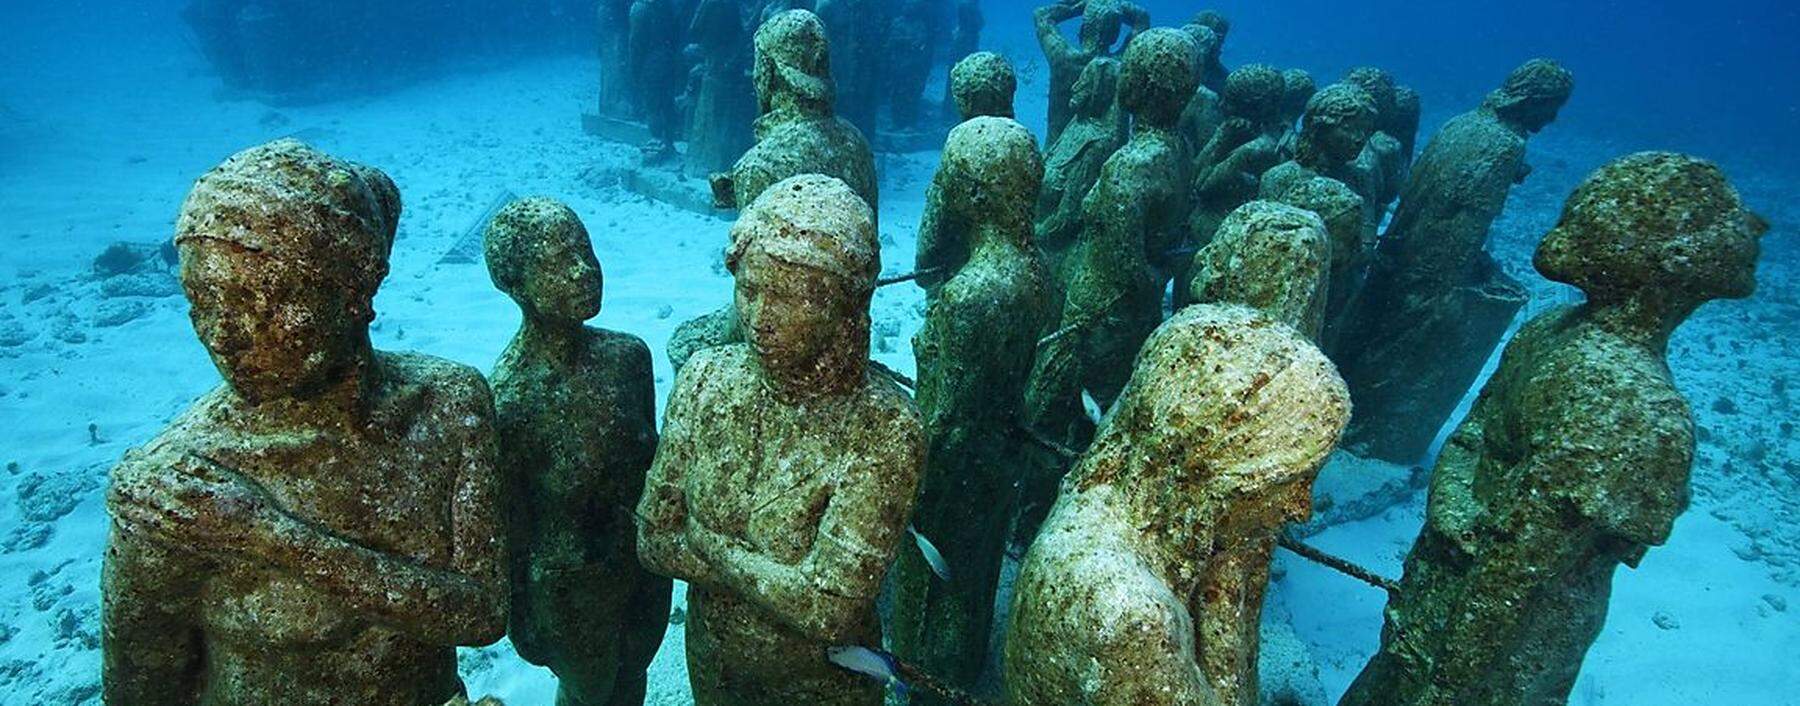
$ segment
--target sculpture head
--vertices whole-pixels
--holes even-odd
[[[1243,118],[1260,127],[1278,122],[1286,91],[1286,82],[1281,73],[1269,66],[1258,64],[1248,64],[1240,67],[1229,74],[1221,98],[1221,108],[1226,116]]]
[[[1532,59],[1511,72],[1502,86],[1488,95],[1483,105],[1508,123],[1526,134],[1538,132],[1555,120],[1560,110],[1570,97],[1574,86],[1572,73],[1555,62],[1547,59]]]
[[[1090,0],[1083,5],[1082,19],[1077,31],[1077,37],[1083,51],[1090,55],[1099,55],[1107,53],[1118,40],[1126,20],[1123,0]]]
[[[1118,99],[1122,107],[1131,112],[1141,124],[1166,129],[1172,128],[1198,83],[1196,72],[1197,48],[1194,41],[1184,32],[1168,28],[1155,28],[1138,35],[1126,48],[1121,70]]]
[[[1580,288],[1597,304],[1631,300],[1660,302],[1665,315],[1683,316],[1710,299],[1747,297],[1754,292],[1759,240],[1768,224],[1745,208],[1738,194],[1715,164],[1688,156],[1663,152],[1647,152],[1624,156],[1596,170],[1568,198],[1558,223],[1545,237],[1534,254],[1534,267],[1547,278]]]
[[[1321,164],[1344,164],[1356,159],[1375,130],[1376,110],[1374,101],[1365,90],[1351,84],[1336,83],[1318,92],[1309,101],[1302,117],[1298,160],[1310,167]]]
[[[1014,69],[1006,59],[998,54],[984,51],[971,54],[955,64],[950,73],[951,92],[961,119],[965,121],[980,116],[1013,117],[1013,102],[1017,81]]]
[[[1246,203],[1225,216],[1211,241],[1194,254],[1190,291],[1195,302],[1241,304],[1259,310],[1271,318],[1295,328],[1310,340],[1317,339],[1322,325],[1330,263],[1331,245],[1324,221],[1313,212],[1278,202],[1257,200]]]
[[[1304,70],[1295,68],[1286,70],[1282,73],[1285,85],[1281,118],[1284,124],[1291,125],[1301,117],[1309,100],[1316,94],[1317,88],[1311,75]]]
[[[400,196],[392,181],[379,170],[336,159],[295,140],[281,140],[241,151],[201,177],[187,197],[177,221],[174,240],[180,256],[180,279],[189,300],[194,328],[228,386],[252,405],[271,399],[311,397],[341,380],[369,357],[368,324],[375,318],[372,300],[388,269],[388,259],[400,212]]]
[[[1082,70],[1072,88],[1071,108],[1075,116],[1093,118],[1105,115],[1116,100],[1120,64],[1116,59],[1101,57],[1089,62]]]
[[[1363,89],[1372,99],[1377,118],[1377,129],[1381,128],[1396,109],[1398,94],[1398,85],[1390,73],[1380,68],[1365,66],[1352,69],[1344,77],[1343,82]]]
[[[539,318],[552,322],[578,324],[600,313],[603,276],[588,233],[578,216],[562,202],[546,197],[532,197],[512,201],[494,216],[487,228],[484,241],[485,258],[492,282],[519,305],[528,319]]]
[[[771,385],[782,394],[801,397],[847,391],[861,384],[867,366],[870,322],[868,306],[880,264],[873,213],[848,185],[834,178],[811,174],[786,178],[765,190],[738,217],[726,255],[726,265],[735,277],[735,305],[747,339]]]
[[[1199,24],[1190,23],[1180,28],[1194,40],[1197,50],[1197,63],[1195,70],[1203,74],[1206,67],[1218,59],[1222,52],[1223,38],[1209,27]]]
[[[760,26],[754,36],[753,81],[761,112],[767,113],[780,109],[788,109],[805,115],[832,115],[835,90],[830,68],[829,49],[824,24],[817,16],[807,10],[787,10],[771,17]]]
[[[1298,331],[1248,307],[1232,304],[1196,304],[1180,311],[1156,329],[1138,355],[1132,376],[1070,481],[1078,490],[1104,483],[1122,488],[1154,532],[1167,531],[1173,544],[1198,521],[1233,527],[1258,526],[1272,528],[1309,515],[1311,479],[1335,446],[1351,412],[1348,391],[1330,361]]]
[[[1018,245],[1025,246],[1031,233],[1036,197],[1043,178],[1043,163],[1033,134],[1021,124],[1009,118],[977,117],[955,127],[950,132],[933,182],[945,208],[965,222],[993,224],[995,233],[1022,238]]]
[[[1222,13],[1208,8],[1197,13],[1190,19],[1189,24],[1201,26],[1211,30],[1216,36],[1221,47],[1228,36],[1231,26],[1230,21]]]
[[[1403,85],[1396,88],[1395,108],[1390,119],[1385,119],[1380,127],[1399,140],[1409,149],[1415,142],[1422,115],[1422,102],[1420,94],[1413,88]]]

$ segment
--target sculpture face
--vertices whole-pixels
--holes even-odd
[[[1373,133],[1376,114],[1373,101],[1366,92],[1355,86],[1340,83],[1326,88],[1310,100],[1302,121],[1302,129],[1312,147],[1329,160],[1340,163],[1346,163],[1356,158]]]
[[[764,368],[779,377],[794,377],[783,374],[808,371],[835,352],[847,322],[859,315],[857,304],[848,287],[831,275],[753,251],[746,254],[738,266],[735,289],[735,303],[748,341]]]
[[[1538,132],[1555,120],[1562,106],[1568,101],[1573,89],[1572,74],[1556,63],[1545,59],[1533,59],[1514,70],[1507,78],[1503,86],[1492,94],[1489,100],[1499,115],[1528,134]]]
[[[603,274],[592,248],[588,232],[574,212],[552,198],[526,198],[509,204],[499,212],[489,226],[484,243],[485,258],[496,286],[511,297],[531,315],[554,320],[578,323],[594,317],[600,312],[603,283]]]
[[[1086,4],[1082,18],[1082,22],[1078,29],[1078,38],[1084,52],[1095,55],[1104,53],[1116,43],[1120,35],[1124,21],[1123,9],[1117,0],[1093,0]]]

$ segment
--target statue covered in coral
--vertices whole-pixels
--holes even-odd
[[[751,50],[739,0],[701,0],[695,9],[687,33],[688,40],[701,60],[695,68],[699,75],[685,132],[687,143],[684,167],[689,176],[705,178],[732,165],[752,143],[751,124],[756,115],[752,85],[748,73]]]
[[[1309,514],[1311,481],[1333,447],[1349,415],[1348,395],[1328,360],[1296,330],[1245,306],[1204,304],[1187,307],[1161,326],[1143,347],[1130,383],[1063,487],[1049,518],[1023,562],[1013,598],[1004,663],[1006,689],[1014,706],[1256,705],[1256,628],[1276,528]]]
[[[1031,243],[1031,208],[1043,171],[1034,136],[1023,125],[1006,118],[978,117],[952,129],[927,202],[928,220],[955,221],[966,242],[966,256],[942,282],[928,291],[925,320],[912,345],[919,364],[916,398],[925,419],[929,451],[914,528],[941,548],[948,579],[934,577],[934,568],[917,552],[904,552],[896,567],[892,638],[896,653],[939,677],[960,684],[975,684],[986,662],[996,591],[1008,535],[1021,440],[1018,433],[1025,383],[1048,308],[1047,277]],[[913,704],[942,703],[918,694]]]
[[[659,163],[675,156],[675,142],[681,130],[681,115],[674,100],[684,83],[681,56],[680,27],[674,0],[633,0],[628,11],[629,36],[626,63],[638,108],[650,136],[650,141],[641,147],[645,163]]]
[[[1329,284],[1330,242],[1323,221],[1313,212],[1275,202],[1251,201],[1226,216],[1213,239],[1194,254],[1190,300],[1202,303],[1236,303],[1259,309],[1271,317],[1296,328],[1310,340],[1316,340],[1321,330]]]
[[[1017,80],[1013,67],[1003,56],[992,52],[976,52],[965,57],[953,66],[950,75],[949,90],[959,122],[982,116],[1014,118],[1013,106]]]
[[[1499,215],[1512,185],[1527,176],[1526,139],[1552,122],[1573,89],[1572,76],[1554,61],[1534,60],[1516,69],[1479,109],[1451,119],[1429,143],[1417,163],[1360,294],[1356,296],[1333,354],[1357,399],[1358,415],[1346,443],[1369,455],[1401,463],[1414,463],[1424,454],[1443,423],[1466,393],[1527,297],[1521,286],[1500,270],[1484,249],[1490,226]]]
[[[519,303],[523,326],[497,362],[493,376],[501,471],[509,498],[507,519],[512,588],[510,638],[525,660],[548,667],[558,676],[560,706],[636,706],[645,700],[646,670],[664,636],[671,589],[670,581],[639,566],[633,516],[656,445],[654,384],[648,347],[634,335],[582,325],[600,311],[602,275],[585,228],[571,209],[549,198],[525,198],[507,205],[494,218],[486,231],[485,258],[495,286]]]
[[[293,140],[282,140],[240,152],[199,178],[181,210],[174,235],[195,330],[226,382],[201,398],[146,446],[130,452],[112,472],[107,503],[113,522],[102,575],[103,698],[113,705],[343,703],[402,706],[437,704],[462,694],[454,647],[492,643],[505,633],[507,590],[491,394],[477,371],[433,357],[373,350],[367,335],[376,291],[386,272],[401,206],[398,191],[381,171],[331,157]]]
[[[640,556],[651,570],[689,582],[687,632],[689,675],[695,702],[701,706],[806,704],[876,706],[882,703],[881,686],[826,662],[827,646],[878,646],[881,636],[874,603],[906,531],[926,451],[921,419],[904,390],[869,366],[869,303],[880,261],[872,214],[851,188],[834,178],[807,174],[774,185],[743,212],[734,229],[726,264],[736,276],[736,303],[749,343],[716,347],[698,353],[678,375],[665,416],[662,438],[639,509]]]
[[[1081,204],[1098,178],[1102,165],[1129,138],[1129,118],[1116,100],[1119,61],[1103,57],[1089,62],[1074,85],[1071,97],[1071,119],[1058,138],[1050,143],[1046,153],[1044,182],[1037,198],[1034,242],[1045,254],[1053,275],[1059,273],[1062,256],[1076,241],[1082,225]]]
[[[1427,501],[1426,523],[1409,556],[1399,593],[1387,608],[1381,648],[1351,687],[1341,704],[1516,704],[1544,706],[1566,703],[1588,648],[1602,629],[1615,571],[1620,564],[1635,567],[1649,548],[1663,543],[1688,502],[1695,443],[1693,415],[1666,367],[1666,348],[1671,333],[1704,301],[1749,296],[1754,289],[1759,238],[1768,226],[1745,208],[1723,174],[1710,163],[1671,153],[1642,153],[1618,159],[1595,172],[1570,196],[1559,222],[1539,246],[1533,263],[1545,277],[1583,289],[1587,302],[1545,313],[1525,326],[1504,352],[1497,370],[1439,458]]]
[[[1359,182],[1354,163],[1375,131],[1376,107],[1373,98],[1360,87],[1345,83],[1337,83],[1320,90],[1309,99],[1301,118],[1301,123],[1292,158],[1268,171],[1259,187],[1259,198],[1281,200],[1289,189],[1315,176],[1321,176],[1342,182],[1354,189]]]
[[[1210,242],[1215,231],[1226,216],[1257,196],[1262,175],[1281,161],[1278,145],[1284,130],[1278,118],[1287,86],[1280,72],[1268,66],[1252,64],[1241,67],[1228,76],[1221,99],[1221,104],[1225,118],[1195,157],[1192,183],[1193,207],[1189,215],[1187,237],[1181,242],[1191,248],[1199,248]],[[1177,306],[1186,304],[1190,274],[1185,262],[1178,259],[1172,274],[1176,284],[1175,299]]]
[[[1096,58],[1117,55],[1113,47],[1120,42],[1121,30],[1128,24],[1132,33],[1124,39],[1126,47],[1139,34],[1150,28],[1149,14],[1136,4],[1119,0],[1060,0],[1036,9],[1033,14],[1038,41],[1047,61],[1049,72],[1048,126],[1045,137],[1046,144],[1054,144],[1073,115],[1071,100],[1074,85],[1087,64]],[[1081,17],[1076,44],[1072,46],[1059,28],[1060,23]]]
[[[944,0],[888,0],[890,19],[886,39],[884,86],[887,92],[886,101],[889,113],[889,126],[898,131],[909,131],[919,128],[924,89],[931,76],[937,53],[945,33]]]

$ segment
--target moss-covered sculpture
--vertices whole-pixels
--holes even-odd
[[[1330,274],[1330,242],[1324,223],[1313,212],[1269,201],[1252,201],[1233,211],[1224,220],[1213,239],[1194,254],[1190,300],[1203,303],[1234,303],[1249,306],[1297,329],[1310,340],[1317,340],[1323,319]]]
[[[659,163],[675,155],[674,144],[681,132],[681,116],[674,99],[685,82],[681,59],[680,22],[674,0],[633,0],[628,8],[629,35],[626,65],[639,112],[650,135],[650,142],[641,147],[646,163]]]
[[[558,677],[560,706],[636,706],[645,700],[645,672],[664,636],[671,589],[669,579],[646,572],[638,563],[632,510],[637,504],[656,445],[654,388],[649,349],[637,336],[582,325],[600,310],[602,275],[586,230],[572,210],[550,198],[527,198],[509,204],[496,215],[486,232],[485,259],[495,286],[515,300],[523,311],[522,327],[498,360],[493,376],[501,474],[507,487],[512,593],[509,632],[514,648],[529,662],[549,667]]]
[[[1081,239],[1066,256],[1060,278],[1065,289],[1057,326],[1074,327],[1041,346],[1028,386],[1025,423],[1037,433],[1064,445],[1076,445],[1092,431],[1081,402],[1084,391],[1104,406],[1116,397],[1130,374],[1131,362],[1141,344],[1162,319],[1162,295],[1173,258],[1168,252],[1183,239],[1188,208],[1189,157],[1173,128],[1183,105],[1195,88],[1196,47],[1190,36],[1179,30],[1158,27],[1137,36],[1126,50],[1120,74],[1118,96],[1121,107],[1135,115],[1134,132],[1129,141],[1104,162],[1097,181],[1084,200]],[[1048,459],[1026,474],[1021,507],[1027,518],[1020,522],[1022,540],[1027,538],[1036,524],[1031,513],[1047,510],[1064,463]]]
[[[507,590],[491,394],[479,373],[423,354],[376,352],[367,339],[376,289],[385,275],[401,206],[398,191],[383,173],[286,139],[240,152],[197,180],[182,209],[174,235],[195,330],[226,383],[199,399],[150,443],[129,453],[113,471],[106,502],[113,521],[102,574],[103,698],[114,705],[345,703],[401,706],[441,703],[462,693],[453,647],[494,642],[505,632]]]
[[[1451,704],[1565,704],[1587,650],[1602,628],[1616,567],[1636,566],[1649,548],[1663,543],[1687,504],[1695,441],[1692,415],[1666,364],[1669,334],[1708,299],[1747,297],[1753,290],[1759,238],[1767,226],[1746,210],[1722,173],[1712,164],[1673,153],[1640,153],[1611,162],[1590,176],[1569,198],[1559,223],[1540,244],[1533,263],[1545,277],[1583,289],[1587,302],[1548,312],[1526,325],[1506,349],[1496,372],[1440,457],[1432,478],[1424,527],[1408,557],[1400,592],[1387,608],[1381,648],[1352,686],[1342,705]]]
[[[963,59],[980,53],[980,35],[986,23],[980,0],[954,0],[954,21],[948,46],[948,56],[960,65]],[[1012,77],[1012,66],[1006,62],[1007,83],[1004,113],[994,112],[970,112],[963,110],[956,96],[957,90],[954,64],[951,80],[946,82],[942,111],[946,120],[953,123],[969,119],[978,115],[991,115],[1012,118],[1012,99],[1016,86],[1016,77]]]
[[[1390,73],[1375,67],[1360,67],[1350,70],[1343,82],[1362,87],[1375,102],[1375,130],[1356,159],[1353,169],[1357,179],[1349,184],[1363,195],[1369,207],[1366,215],[1372,228],[1378,228],[1388,208],[1398,196],[1404,184],[1411,157],[1410,144],[1394,133],[1404,131],[1409,118],[1415,132],[1418,119],[1416,93],[1407,93],[1416,101],[1408,108],[1413,111],[1409,117],[1402,110],[1400,101],[1401,89]]]
[[[1006,689],[1014,706],[1256,705],[1257,622],[1275,533],[1281,524],[1309,515],[1311,481],[1331,450],[1349,414],[1347,394],[1328,360],[1299,333],[1253,309],[1233,305],[1199,304],[1185,309],[1163,324],[1144,346],[1130,384],[1064,486],[1053,511],[1023,562],[1012,602],[1004,664]]]
[[[1200,85],[1207,87],[1217,93],[1223,94],[1230,72],[1221,62],[1223,47],[1229,35],[1231,24],[1223,14],[1215,10],[1208,9],[1197,12],[1188,24],[1205,28],[1213,34],[1216,40],[1210,47],[1203,45],[1199,64],[1200,76]]]
[[[1283,71],[1285,90],[1280,120],[1287,129],[1287,135],[1297,139],[1298,124],[1310,100],[1317,91],[1316,84],[1310,73],[1302,69],[1292,68]],[[1284,149],[1293,145],[1290,140],[1283,140]]]
[[[1433,138],[1420,157],[1363,287],[1332,351],[1357,401],[1358,413],[1346,441],[1369,455],[1402,463],[1417,462],[1476,377],[1526,298],[1523,289],[1496,266],[1484,249],[1489,228],[1502,209],[1511,186],[1526,176],[1525,149],[1527,137],[1550,123],[1573,89],[1571,74],[1551,61],[1534,60],[1520,67],[1477,110],[1455,117]]]
[[[1199,154],[1225,119],[1220,92],[1224,91],[1222,83],[1217,90],[1204,84],[1198,84],[1184,107],[1177,124],[1177,130],[1190,154]],[[1221,39],[1210,27],[1191,22],[1181,27],[1195,41],[1203,64],[1207,63],[1206,57],[1215,55],[1221,48]]]
[[[1071,119],[1058,138],[1049,144],[1045,158],[1044,182],[1038,196],[1034,242],[1044,252],[1052,274],[1058,273],[1062,257],[1078,238],[1082,224],[1082,202],[1098,178],[1102,165],[1129,137],[1129,118],[1115,99],[1120,64],[1115,59],[1103,57],[1089,62],[1074,85],[1071,100]]]
[[[885,57],[888,25],[885,0],[818,0],[812,9],[825,25],[830,42],[829,57],[836,88],[835,112],[854,125],[866,136],[875,134],[877,117],[882,100],[881,84]]]
[[[833,114],[834,87],[824,26],[816,16],[805,10],[787,10],[770,18],[759,27],[754,38],[753,80],[760,113],[753,126],[756,144],[735,163],[729,174],[713,175],[715,206],[742,209],[755,200],[768,186],[795,175],[813,173],[839,178],[851,187],[874,210],[879,204],[873,154],[860,130]]]
[[[886,14],[889,18],[882,82],[885,91],[890,125],[895,129],[905,131],[919,127],[924,87],[930,78],[936,52],[944,37],[944,7],[940,0],[888,0]]]
[[[1268,170],[1260,186],[1260,198],[1278,200],[1291,188],[1315,176],[1331,178],[1356,188],[1359,179],[1353,164],[1375,131],[1376,107],[1374,99],[1359,86],[1338,82],[1320,90],[1309,99],[1302,117],[1292,159]]]
[[[742,9],[738,0],[701,0],[695,10],[687,31],[687,41],[698,50],[700,61],[695,68],[699,76],[685,133],[687,144],[684,166],[689,176],[704,178],[729,167],[752,145],[751,123],[756,115],[752,83],[749,76],[750,43],[742,16]]]
[[[1375,248],[1375,232],[1365,217],[1363,198],[1348,186],[1334,179],[1314,176],[1289,187],[1280,197],[1279,202],[1311,212],[1320,218],[1330,241],[1327,296],[1322,317],[1322,327],[1315,339],[1328,354],[1336,350],[1336,338],[1343,330],[1342,321],[1354,295],[1360,288]]]
[[[1004,57],[992,52],[977,52],[966,56],[955,64],[950,73],[949,89],[959,121],[966,121],[979,116],[1014,117],[1013,102],[1017,81],[1014,69]]]
[[[1074,85],[1089,62],[1096,58],[1114,55],[1113,45],[1118,44],[1123,29],[1128,23],[1132,34],[1126,37],[1125,46],[1150,27],[1149,15],[1140,6],[1121,0],[1061,0],[1038,8],[1032,13],[1037,36],[1048,66],[1048,124],[1045,136],[1045,144],[1054,144],[1073,116],[1072,98]],[[1077,45],[1071,45],[1058,27],[1062,22],[1081,17]]]
[[[805,704],[877,706],[883,701],[880,685],[827,663],[824,649],[840,645],[878,646],[881,636],[874,605],[884,576],[905,534],[925,454],[922,422],[906,392],[869,366],[869,302],[880,261],[872,214],[850,187],[832,177],[805,175],[775,184],[745,210],[734,229],[727,264],[736,276],[736,304],[750,343],[712,348],[696,355],[678,375],[665,415],[663,434],[639,510],[639,550],[648,569],[689,582],[687,630],[688,668],[694,699],[700,706]]]
[[[896,568],[892,635],[896,653],[938,677],[960,684],[974,684],[985,666],[995,598],[1016,492],[1024,388],[1048,306],[1047,277],[1032,246],[1031,207],[1041,179],[1042,165],[1033,136],[1023,125],[1006,118],[982,117],[963,123],[950,132],[927,208],[939,212],[938,219],[960,221],[968,239],[968,256],[941,284],[929,290],[924,324],[912,343],[918,362],[917,402],[924,417],[929,446],[921,496],[913,520],[914,528],[936,544],[949,570],[950,580],[940,580],[918,552],[903,552]],[[940,703],[920,695],[912,704]]]
[[[629,37],[629,10],[632,0],[598,0],[595,11],[598,63],[601,70],[598,85],[596,108],[599,115],[622,119],[632,117],[635,98],[628,67]]]

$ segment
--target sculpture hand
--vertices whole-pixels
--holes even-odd
[[[108,499],[109,509],[122,530],[158,541],[211,554],[235,556],[253,552],[278,509],[262,488],[238,472],[197,455],[187,454],[170,466],[151,464],[129,464],[122,466],[111,484]]]

